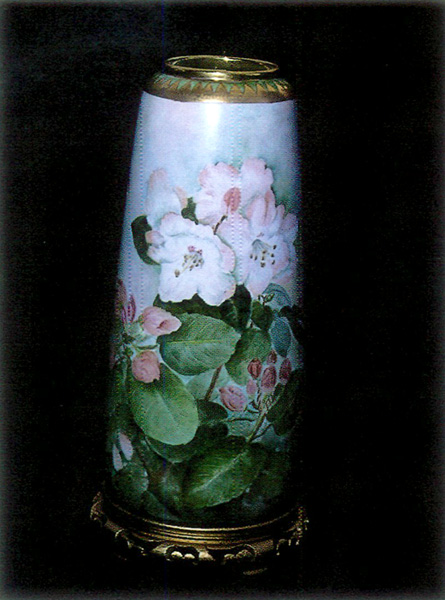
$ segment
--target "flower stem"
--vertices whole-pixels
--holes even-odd
[[[206,394],[204,398],[204,401],[209,401],[210,399],[216,384],[218,378],[222,369],[223,365],[220,365],[215,371]]]
[[[214,230],[213,230],[215,235],[217,231],[217,230],[221,224],[227,217],[227,215],[223,215],[216,225],[215,226]]]
[[[264,430],[260,433],[257,433],[252,440],[253,441],[258,438],[265,434],[268,429],[273,425],[269,424],[263,429]]]
[[[252,431],[246,441],[247,445],[253,441],[261,427],[263,423],[266,416],[266,411],[261,411]]]

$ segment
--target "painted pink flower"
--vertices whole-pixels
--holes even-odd
[[[157,356],[154,352],[147,350],[137,355],[132,362],[132,372],[135,379],[147,383],[149,383],[160,378],[160,364]]]
[[[156,228],[164,216],[170,212],[180,214],[181,210],[187,205],[187,197],[185,191],[178,187],[172,187],[169,182],[167,172],[163,169],[158,169],[152,172],[147,183],[146,213],[148,222],[152,228]]]
[[[220,225],[217,232],[218,236],[235,251],[236,259],[236,266],[235,275],[238,283],[246,286],[254,298],[260,295],[271,282],[286,282],[292,274],[291,269],[296,261],[296,253],[293,243],[297,233],[297,217],[291,213],[285,214],[284,205],[276,205],[274,193],[269,189],[264,196],[255,198],[246,209],[244,218],[239,212],[231,214]]]
[[[246,388],[247,394],[250,396],[255,396],[258,390],[258,387],[256,382],[252,379],[250,379],[247,383]]]
[[[227,386],[219,389],[222,404],[227,408],[232,411],[237,412],[242,412],[244,409],[248,401],[247,398],[241,388],[234,386]]]
[[[199,181],[201,189],[195,197],[197,218],[201,223],[214,226],[221,221],[222,217],[243,209],[255,198],[264,195],[271,187],[273,176],[271,170],[267,168],[264,160],[256,158],[249,158],[244,163],[239,171],[234,167],[222,162],[206,166],[199,175]]]
[[[168,334],[179,329],[181,325],[181,321],[170,313],[161,308],[152,306],[144,309],[141,316],[142,325],[145,331],[151,335],[158,336]]]
[[[262,362],[257,358],[253,358],[250,362],[247,367],[247,369],[249,373],[253,378],[257,379],[260,375],[262,371]]]
[[[277,380],[277,374],[276,370],[274,366],[268,366],[264,371],[261,380],[261,388],[264,393],[269,393],[273,391],[275,387]]]
[[[289,379],[292,371],[291,363],[289,359],[285,358],[282,363],[279,372],[279,378],[280,382],[284,384],[285,382],[286,384]]]

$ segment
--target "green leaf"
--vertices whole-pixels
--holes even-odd
[[[247,369],[248,365],[253,358],[258,358],[263,362],[271,350],[271,341],[269,335],[260,330],[248,329],[243,334],[237,345],[234,353],[230,359],[226,364],[227,371],[234,381],[240,385],[245,385],[248,381],[250,377],[249,373]]]
[[[285,317],[288,321],[292,330],[292,332],[296,340],[303,345],[305,341],[305,335],[303,321],[303,317],[301,308],[296,305],[291,307],[287,306],[282,307],[279,313],[281,317]]]
[[[112,479],[112,484],[117,498],[124,503],[136,509],[140,507],[142,495],[148,488],[148,477],[142,465],[135,461],[132,461],[116,473]]]
[[[152,305],[162,308],[175,316],[185,313],[202,314],[213,317],[217,319],[221,318],[220,308],[216,306],[211,306],[205,303],[199,295],[195,294],[191,299],[184,300],[180,302],[163,302],[157,295]]]
[[[163,444],[155,440],[147,439],[149,446],[162,458],[172,463],[179,463],[190,460],[193,456],[202,454],[206,452],[211,448],[220,443],[223,439],[227,437],[228,427],[224,424],[220,423],[216,426],[202,425],[199,427],[195,436],[192,441],[187,444],[174,446],[167,444]]]
[[[152,305],[165,309],[175,316],[185,313],[203,314],[223,321],[235,329],[241,331],[245,328],[250,316],[250,310],[251,296],[247,289],[243,286],[237,286],[235,292],[232,297],[225,301],[219,306],[211,306],[205,303],[197,293],[190,299],[184,300],[178,303],[161,301],[157,295]]]
[[[217,423],[223,420],[227,417],[227,410],[221,405],[211,401],[201,400],[197,400],[200,423],[213,424]]]
[[[259,496],[265,499],[269,499],[277,497],[285,491],[287,487],[290,470],[290,460],[288,455],[283,452],[269,452],[263,468],[260,474],[255,480],[249,490],[249,500]]]
[[[113,369],[109,395],[109,407],[110,411],[108,421],[107,448],[110,452],[119,432],[124,432],[131,440],[137,434],[137,427],[134,421],[132,413],[128,403],[128,396],[125,383],[126,362],[122,361]]]
[[[182,493],[182,473],[170,470],[163,459],[156,454],[146,443],[146,438],[140,437],[134,440],[134,452],[130,463],[116,473],[112,480],[115,496],[122,502],[137,510],[143,510],[152,516],[169,518],[173,515],[168,511],[180,504],[179,500]]]
[[[265,296],[272,294],[273,296],[271,303],[276,306],[281,307],[287,305],[291,305],[291,299],[289,295],[285,289],[278,284],[272,283],[267,286],[262,295]]]
[[[195,376],[187,384],[187,388],[197,400],[205,398],[215,373],[214,369],[210,370]],[[225,368],[222,368],[216,381],[210,400],[217,400],[219,397],[218,388],[227,385],[230,379]]]
[[[187,505],[195,509],[214,506],[227,502],[241,495],[249,487],[263,467],[267,453],[259,444],[247,445],[244,438],[234,438],[229,438],[218,446],[204,455],[193,460],[188,473],[184,488],[184,500]]]
[[[166,521],[178,521],[178,517],[177,517],[168,510],[167,506],[158,499],[152,492],[146,491],[142,496],[142,504],[141,506],[147,515],[156,519]]]
[[[171,511],[176,512],[180,512],[182,504],[183,482],[185,471],[172,464],[166,464],[158,474],[150,479],[148,491],[154,494],[161,503]]]
[[[296,422],[299,410],[299,406],[301,402],[301,392],[303,371],[298,369],[293,371],[288,382],[282,389],[281,393],[278,392],[279,396],[277,401],[267,413],[267,420],[272,424],[277,435],[283,435],[292,429]]]
[[[184,375],[195,375],[217,367],[226,362],[234,351],[237,342],[240,336],[234,329],[222,321],[205,315],[184,313],[178,316],[182,323],[182,327],[168,335],[159,337],[158,341],[164,361],[177,372]]]
[[[148,223],[146,215],[141,215],[134,220],[131,225],[134,246],[140,258],[147,264],[152,265],[156,265],[158,264],[149,257],[148,253],[149,245],[147,242],[145,234],[153,229]]]
[[[255,325],[265,332],[267,332],[269,329],[273,319],[273,312],[270,306],[264,305],[260,302],[258,300],[254,300],[252,304],[252,313],[251,318]]]
[[[271,338],[275,349],[279,355],[286,358],[291,342],[291,335],[289,326],[286,320],[282,318],[275,315],[275,316],[270,332]]]
[[[126,388],[125,386],[127,369],[127,365],[126,361],[121,361],[113,367],[110,377],[108,397],[109,403],[109,412],[111,413],[115,411],[116,407],[125,402],[126,402]]]
[[[250,311],[251,297],[249,291],[242,285],[237,287],[232,297],[222,303],[220,306],[221,317],[225,322],[239,331],[243,331],[245,329],[250,316]]]
[[[183,218],[189,219],[198,225],[198,221],[196,217],[196,203],[194,202],[192,197],[191,197],[187,199],[187,203],[186,207],[182,209],[181,214]]]
[[[119,405],[108,420],[109,437],[111,444],[114,443],[115,439],[119,432],[124,432],[131,441],[132,441],[139,431],[134,421],[132,412],[128,404],[124,403]]]
[[[140,431],[138,436],[133,443],[135,451],[134,456],[138,456],[140,459],[149,476],[150,480],[157,477],[162,473],[164,466],[164,461],[152,448],[147,442],[148,438],[142,433]]]
[[[140,461],[144,468],[148,474],[148,485],[147,492],[152,495],[156,496],[157,500],[164,506],[170,510],[177,510],[181,503],[182,489],[182,482],[184,474],[184,469],[178,470],[175,465],[166,463],[165,459],[158,455],[149,444],[147,436],[140,436],[135,442],[135,451],[132,460]],[[144,497],[143,500],[145,509],[148,510],[145,500],[150,503],[150,499]]]
[[[198,412],[195,400],[178,376],[161,363],[160,379],[147,384],[136,380],[132,376],[129,380],[130,404],[135,421],[146,435],[159,441],[174,445],[188,443],[194,436],[199,423]]]

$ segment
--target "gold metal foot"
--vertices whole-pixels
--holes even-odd
[[[99,492],[94,499],[91,511],[91,519],[100,525],[113,536],[115,541],[119,541],[124,554],[142,557],[156,556],[172,563],[187,563],[193,565],[214,565],[240,567],[245,574],[256,574],[265,570],[270,559],[278,557],[290,549],[299,545],[308,524],[305,510],[301,506],[275,519],[258,524],[243,527],[211,528],[187,527],[161,523],[147,519],[137,518],[118,506],[105,499],[103,493]]]

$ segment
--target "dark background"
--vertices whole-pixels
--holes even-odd
[[[440,356],[441,199],[442,11],[438,5],[221,4],[25,5],[3,4],[5,102],[4,107],[4,269],[6,276],[3,309],[6,385],[3,420],[5,463],[4,551],[5,591],[13,595],[148,590],[150,594],[299,594],[413,593],[431,595],[441,588],[441,535]],[[189,572],[177,575],[152,566],[142,575],[137,569],[114,562],[88,518],[91,501],[104,475],[105,394],[108,364],[107,329],[110,322],[121,224],[140,89],[167,56],[194,53],[220,53],[261,58],[279,63],[283,75],[295,84],[298,96],[306,270],[307,363],[310,394],[306,415],[305,448],[307,503],[311,523],[301,556],[261,579],[244,582]]]

